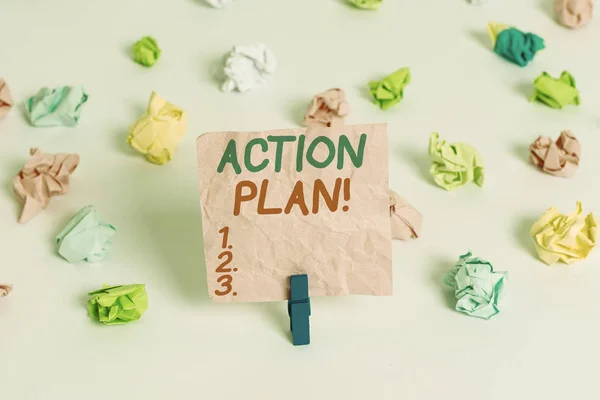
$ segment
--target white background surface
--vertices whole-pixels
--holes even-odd
[[[549,17],[550,0],[502,0],[479,8],[458,0],[386,0],[378,13],[355,10],[336,0],[241,0],[225,11],[210,9],[198,0],[0,0],[0,69],[19,104],[0,125],[0,281],[15,284],[14,293],[0,301],[0,392],[5,399],[412,399],[597,399],[597,361],[600,356],[599,253],[573,266],[546,266],[535,258],[527,229],[552,204],[569,213],[580,199],[586,211],[600,211],[598,182],[600,135],[600,21],[578,32],[562,28]],[[390,185],[424,214],[421,239],[394,243],[394,297],[313,298],[312,343],[302,348],[290,345],[286,303],[217,305],[208,301],[203,256],[194,138],[206,131],[275,129],[298,126],[311,96],[336,85],[345,89],[352,109],[348,124],[388,122]],[[77,152],[83,157],[67,196],[53,199],[49,208],[24,227],[15,223],[20,209],[9,183],[25,162],[33,145],[47,152]],[[453,300],[441,283],[442,274],[468,249],[510,274],[502,313],[489,322],[453,312]],[[190,112],[190,128],[172,163],[155,167],[126,146],[127,127],[143,112],[152,89]],[[57,257],[53,239],[76,210],[93,203],[104,218],[119,228],[110,257],[100,265],[72,265]],[[427,140],[434,129],[449,141],[464,141],[479,149],[487,165],[484,189],[472,185],[451,193],[433,185],[428,171]],[[276,54],[279,68],[268,87],[245,94],[222,94],[216,77],[221,58],[233,45],[264,41]],[[78,128],[31,128],[22,115],[22,102],[42,86],[83,84],[90,96]],[[104,327],[86,317],[86,293],[107,284],[137,283],[146,283],[151,306],[140,321],[121,327]],[[566,180],[543,174],[527,163],[527,146],[539,133],[557,138],[561,129],[572,129],[583,145],[582,163],[574,179]],[[484,28],[490,19],[542,35],[548,46],[523,70],[492,53]],[[564,68],[573,74],[581,91],[582,105],[559,111],[528,102],[532,80],[544,70],[557,77]],[[366,83],[408,65],[414,75],[401,104],[383,113],[365,95]],[[131,61],[129,50],[133,41],[148,34],[156,37],[164,53],[155,67],[147,70]]]

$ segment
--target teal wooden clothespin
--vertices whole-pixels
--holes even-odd
[[[306,345],[310,344],[310,334],[309,317],[311,313],[310,306],[310,302],[308,286],[308,276],[304,274],[302,275],[294,275],[290,277],[290,298],[288,302],[288,313],[290,317],[290,329],[292,333],[293,345]]]

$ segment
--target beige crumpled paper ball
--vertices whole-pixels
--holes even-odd
[[[581,27],[589,23],[592,17],[593,9],[593,0],[554,0],[554,11],[557,21],[562,25],[573,29]]]
[[[12,290],[13,286],[9,284],[0,284],[0,297],[3,297],[8,295]]]

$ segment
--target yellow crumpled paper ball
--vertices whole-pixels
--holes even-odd
[[[569,264],[586,258],[596,245],[596,241],[598,221],[594,215],[590,213],[586,216],[582,214],[582,207],[581,202],[577,202],[577,208],[575,212],[568,214],[562,215],[559,210],[554,207],[549,208],[536,223],[532,226],[530,233],[533,238],[536,250],[540,259],[549,265],[555,264],[559,261]]]
[[[146,113],[139,118],[129,129],[129,134],[127,141],[130,146],[139,152],[145,155],[150,162],[157,164],[162,165],[168,162],[172,159],[176,148],[184,136],[188,126],[188,117],[185,111],[161,98],[159,95],[153,92],[150,99]]]

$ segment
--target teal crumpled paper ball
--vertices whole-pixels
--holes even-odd
[[[76,214],[71,219],[63,230],[57,236],[58,251],[61,256],[71,263],[86,261],[91,263],[103,261],[112,244],[112,238],[116,232],[115,227],[103,221],[93,206],[90,205],[83,208]]]
[[[30,121],[33,126],[49,127],[52,126],[67,126],[71,127],[77,125],[84,105],[88,99],[88,95],[81,86],[74,87],[66,86],[62,86],[57,88],[49,88],[45,87],[39,90],[35,96],[29,98],[25,103],[26,111]]]
[[[473,257],[470,252],[460,256],[453,269],[447,272],[444,277],[444,282],[448,285],[454,288],[457,301],[456,306],[456,310],[471,316],[485,319],[489,319],[500,312],[498,305],[504,289],[504,284],[507,277],[507,272],[495,272],[490,263],[477,257]]]
[[[494,49],[494,52],[505,59],[514,63],[522,67],[526,66],[534,57],[537,52],[545,48],[544,40],[540,37],[532,33],[526,33],[514,28],[509,28],[504,30],[498,35]]]

